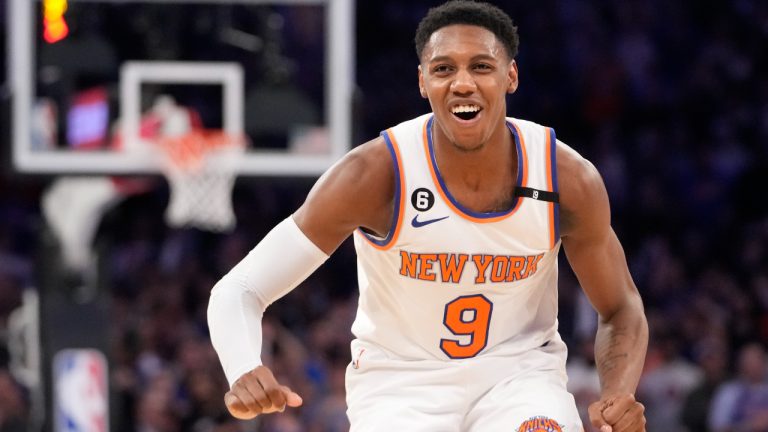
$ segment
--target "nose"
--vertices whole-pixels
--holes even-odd
[[[455,93],[464,95],[473,93],[477,87],[473,77],[466,69],[461,69],[456,73],[455,78],[451,84],[451,91]]]

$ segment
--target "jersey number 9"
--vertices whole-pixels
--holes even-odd
[[[462,344],[459,340],[451,339],[440,339],[440,349],[453,359],[461,359],[473,357],[485,348],[487,344],[489,328],[493,305],[484,295],[477,295],[461,296],[446,304],[443,323],[455,336],[469,336],[469,342]]]

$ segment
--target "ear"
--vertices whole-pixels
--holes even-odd
[[[425,87],[423,74],[422,67],[420,64],[418,67],[418,80],[420,93],[422,97],[422,98],[427,99],[427,95]]]
[[[507,93],[512,94],[517,90],[519,82],[518,79],[518,70],[517,65],[515,60],[512,60],[509,65],[508,76],[508,82]]]

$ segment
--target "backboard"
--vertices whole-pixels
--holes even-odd
[[[350,148],[353,77],[353,0],[8,0],[9,77],[13,94],[12,113],[12,161],[19,172],[50,174],[112,174],[157,173],[162,171],[157,156],[145,151],[160,101],[170,101],[187,111],[189,124],[246,136],[250,146],[237,163],[236,173],[243,175],[291,176],[316,175],[324,171]],[[42,19],[50,5],[66,7],[62,16],[68,29],[63,39],[53,42]]]

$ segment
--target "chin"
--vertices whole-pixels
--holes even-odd
[[[487,131],[479,125],[474,125],[477,126],[470,129],[458,130],[454,130],[451,142],[458,149],[468,152],[477,151],[483,148],[489,137]]]
[[[458,124],[452,114],[449,113],[445,118],[436,118],[438,124],[436,126],[441,128],[444,135],[455,149],[465,152],[473,152],[482,149],[489,135],[487,130],[487,126],[481,122],[476,122],[470,125],[464,124]]]

